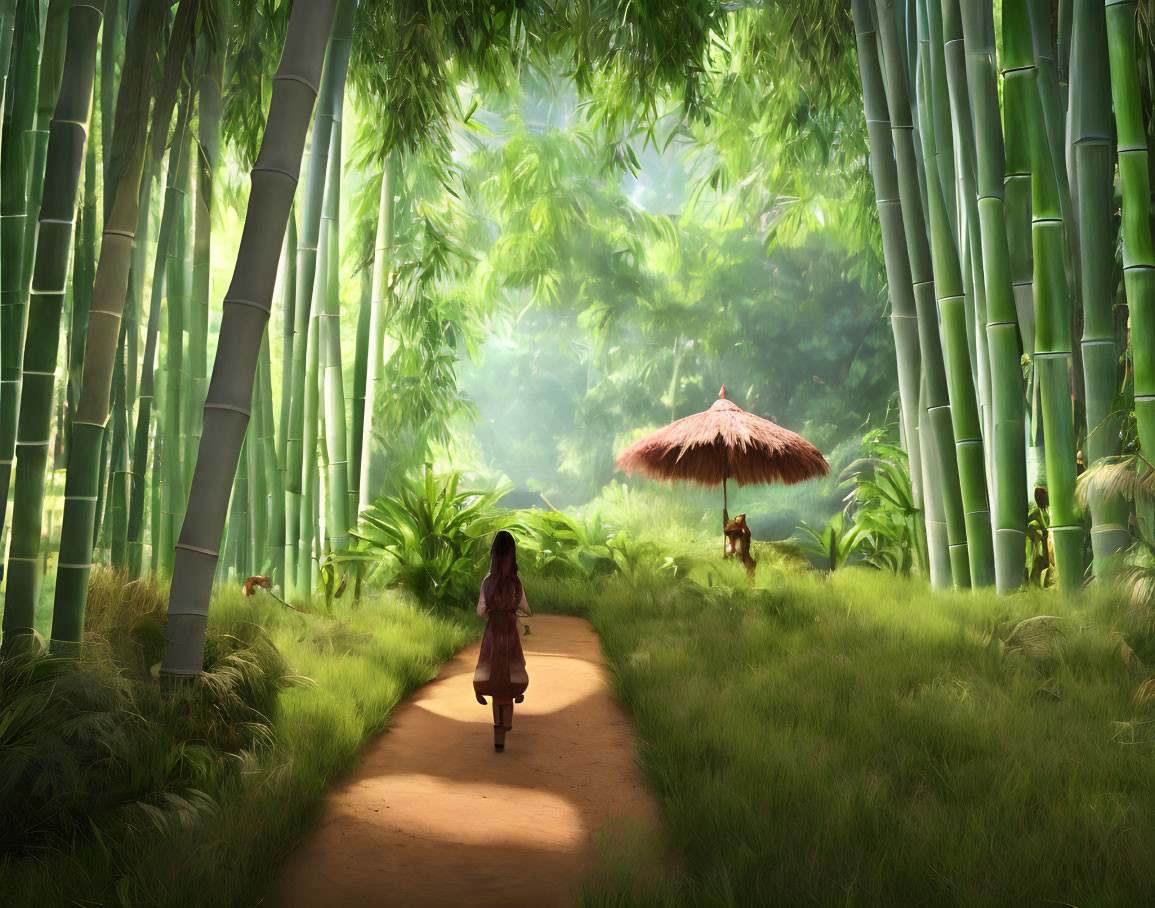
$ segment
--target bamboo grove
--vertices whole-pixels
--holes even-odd
[[[0,0],[0,72],[4,77],[0,165],[0,515],[4,521],[3,652],[32,646],[47,541],[59,525],[50,647],[65,655],[80,644],[88,579],[94,563],[172,577],[163,675],[197,675],[212,585],[230,576],[266,573],[291,600],[310,597],[327,554],[341,552],[387,476],[374,446],[374,420],[385,394],[386,324],[410,288],[401,275],[437,269],[398,260],[397,233],[419,202],[407,188],[408,163],[431,148],[448,160],[447,124],[460,84],[502,86],[533,61],[563,58],[610,144],[673,97],[686,124],[706,122],[709,61],[746,46],[724,36],[739,12],[702,0],[687,4],[588,2],[545,6],[328,0],[279,4],[254,0]],[[853,0],[852,4],[813,3],[834,32],[854,36],[898,370],[901,419],[921,528],[918,561],[935,586],[1021,586],[1031,525],[1049,532],[1059,585],[1071,591],[1130,541],[1133,505],[1107,483],[1091,484],[1086,515],[1075,504],[1079,469],[1155,450],[1155,251],[1151,229],[1150,110],[1144,110],[1142,41],[1135,0],[1023,0],[993,8],[988,0]],[[342,182],[373,187],[354,336],[342,337]],[[227,290],[212,286],[215,213],[235,186],[222,176],[227,154],[252,166],[247,207]],[[352,93],[375,108],[374,148],[356,165],[342,158],[347,105]],[[63,509],[50,485],[63,474]]]
[[[1089,484],[1086,515],[1076,505],[1076,477],[1083,467],[1155,451],[1151,405],[1152,322],[1149,159],[1139,78],[1143,56],[1135,2],[1004,2],[997,24],[991,4],[982,0],[922,0],[908,4],[854,0],[853,13],[872,172],[885,253],[906,445],[921,494],[929,572],[936,586],[997,585],[1002,592],[1022,585],[1029,515],[1047,523],[1059,585],[1069,592],[1129,543],[1130,505],[1106,483]],[[1115,260],[1119,207],[1122,212],[1122,289]]]
[[[691,99],[696,67],[716,26],[711,9],[639,8],[628,55],[606,16],[591,29],[586,9],[418,5],[332,0],[289,3],[255,0],[1,0],[0,71],[5,76],[0,164],[0,458],[4,541],[3,654],[35,647],[36,611],[53,533],[59,532],[49,649],[67,656],[82,640],[88,579],[95,562],[138,576],[152,571],[172,579],[163,676],[199,675],[208,604],[214,581],[266,572],[288,597],[306,601],[317,587],[321,561],[345,547],[360,512],[380,492],[387,468],[375,445],[374,417],[385,393],[386,330],[403,272],[413,275],[409,288],[436,277],[438,262],[394,262],[395,235],[415,207],[404,164],[410,156],[449,160],[447,131],[461,79],[497,87],[516,79],[517,69],[568,46],[586,85],[611,73],[623,92],[621,111],[633,110],[679,84]],[[342,180],[375,188],[355,337],[342,337]],[[251,165],[250,189],[231,282],[223,294],[212,286],[212,242],[223,191],[238,192],[224,170],[238,160]],[[371,112],[373,146],[356,165],[341,157],[345,105],[353,89]],[[281,323],[268,331],[274,308]]]
[[[3,650],[10,654],[30,646],[48,536],[45,487],[49,466],[65,469],[51,633],[51,651],[66,654],[81,642],[88,579],[95,558],[130,573],[180,574],[182,556],[213,550],[210,587],[217,570],[218,538],[198,548],[203,511],[185,506],[199,481],[220,486],[219,537],[230,498],[233,506],[221,573],[269,571],[288,581],[312,591],[323,543],[317,527],[316,458],[297,455],[294,480],[286,480],[291,418],[282,417],[274,438],[268,339],[250,344],[263,331],[321,68],[326,74],[303,220],[306,249],[282,284],[304,294],[295,360],[292,331],[284,335],[286,383],[318,385],[317,362],[324,365],[327,410],[319,417],[315,396],[306,435],[317,441],[317,419],[328,417],[326,439],[359,446],[366,434],[344,432],[345,404],[339,376],[340,346],[335,311],[340,115],[355,3],[342,1],[330,39],[335,3],[301,4],[284,39],[284,66],[276,75],[265,144],[253,171],[252,226],[243,233],[238,274],[216,342],[216,383],[209,382],[211,237],[222,130],[222,87],[242,80],[261,38],[285,32],[287,12],[245,3],[20,0],[0,6],[5,81],[0,256],[4,263],[1,311],[3,493],[12,495],[4,576]],[[247,437],[238,473],[236,453],[224,467],[198,451],[223,452],[221,433]],[[332,471],[333,500],[356,507],[356,481],[350,493],[348,472]],[[236,367],[260,374],[239,398]],[[369,319],[357,340],[359,373],[369,346]],[[286,504],[293,515],[294,546],[286,546]],[[329,444],[330,462],[360,461]],[[169,625],[180,634],[179,596]],[[371,325],[381,335],[385,321],[378,311]],[[385,307],[385,291],[372,302]]]

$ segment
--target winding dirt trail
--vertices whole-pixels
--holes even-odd
[[[444,665],[440,674],[395,711],[389,728],[367,747],[355,772],[331,786],[322,820],[289,859],[263,904],[295,907],[368,905],[429,906],[570,906],[588,873],[599,865],[598,830],[652,833],[659,825],[656,805],[644,789],[636,765],[633,721],[613,697],[595,633],[584,619],[541,614],[530,619],[531,635],[522,638],[530,681],[524,703],[518,704],[504,753],[494,752],[491,708],[475,701],[471,681],[480,645],[465,648]]]

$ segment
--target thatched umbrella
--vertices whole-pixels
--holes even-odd
[[[639,473],[651,479],[688,481],[710,487],[723,485],[723,524],[728,521],[726,490],[727,480],[733,478],[741,486],[778,480],[788,485],[828,474],[829,465],[818,450],[799,435],[743,410],[726,398],[724,384],[718,398],[709,410],[681,419],[640,439],[618,457],[617,465],[629,475]]]

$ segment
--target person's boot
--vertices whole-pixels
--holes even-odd
[[[504,726],[494,725],[494,747],[495,751],[502,752],[504,749],[505,735],[508,729]]]

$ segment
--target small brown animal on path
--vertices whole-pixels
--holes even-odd
[[[322,819],[287,862],[263,903],[275,906],[570,906],[588,873],[598,867],[597,835],[601,826],[621,820],[645,834],[659,831],[658,811],[636,768],[633,721],[611,694],[597,636],[586,620],[537,614],[533,636],[523,644],[532,680],[503,754],[493,751],[490,710],[474,700],[472,683],[479,643],[465,648],[444,665],[440,674],[395,711],[388,729],[367,747],[355,772],[331,785]]]

